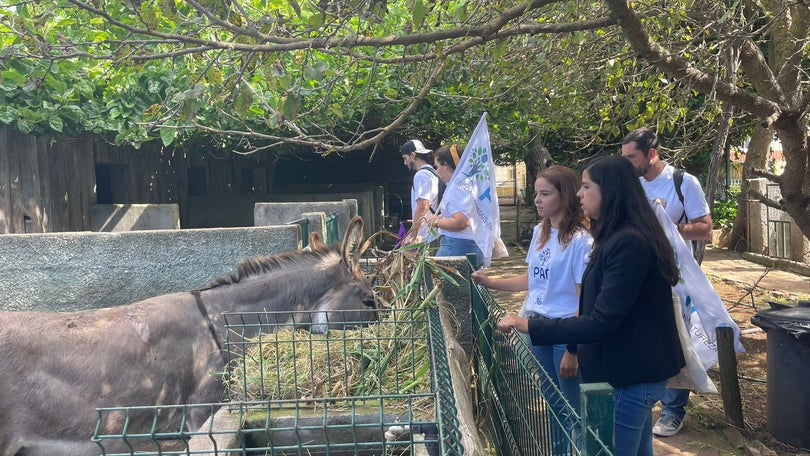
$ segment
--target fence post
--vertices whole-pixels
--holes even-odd
[[[585,383],[580,385],[581,417],[581,428],[585,433],[583,440],[582,456],[591,456],[599,454],[604,446],[612,453],[613,449],[614,411],[613,389],[610,384],[604,382],[600,383]],[[600,442],[595,437],[599,437]],[[589,428],[592,432],[587,431]]]
[[[734,348],[734,333],[732,327],[716,327],[716,343],[718,355],[721,389],[721,396],[723,403],[724,414],[731,424],[739,428],[744,428],[744,423],[738,375],[738,369],[736,355]]]

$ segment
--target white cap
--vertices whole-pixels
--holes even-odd
[[[408,155],[412,153],[421,154],[427,154],[433,151],[429,149],[426,149],[421,141],[416,139],[407,141],[401,148],[400,151],[401,155]]]

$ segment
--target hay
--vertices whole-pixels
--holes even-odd
[[[313,334],[305,330],[280,329],[270,334],[264,334],[247,344],[244,355],[237,356],[231,366],[227,381],[232,400],[251,401],[306,401],[326,403],[323,399],[330,399],[330,409],[337,406],[336,398],[360,398],[393,408],[406,409],[421,416],[433,416],[436,398],[432,391],[426,307],[437,305],[436,297],[438,289],[424,298],[419,297],[418,288],[427,264],[425,252],[394,251],[378,262],[378,271],[372,279],[378,296],[392,310],[380,312],[380,320],[364,327],[346,330],[331,330],[325,335]]]
[[[425,393],[430,392],[429,349],[425,336],[427,329],[425,324],[382,321],[370,326],[351,330],[330,331],[325,335],[313,334],[307,331],[284,329],[272,334],[267,334],[249,344],[244,357],[237,360],[229,376],[231,391],[239,392],[246,385],[243,396],[237,399],[246,401],[306,399]]]

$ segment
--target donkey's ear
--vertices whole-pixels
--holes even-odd
[[[324,250],[328,247],[322,240],[318,232],[312,232],[309,237],[308,247],[311,251],[315,251]]]
[[[344,238],[342,244],[341,250],[343,258],[350,267],[350,272],[356,275],[360,274],[359,264],[361,253],[361,248],[363,241],[363,231],[364,223],[361,217],[357,216],[350,221]]]

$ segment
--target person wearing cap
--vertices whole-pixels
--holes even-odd
[[[413,139],[406,142],[400,149],[404,165],[410,170],[415,172],[411,192],[412,226],[402,243],[406,245],[419,241],[426,242],[432,242],[436,237],[429,231],[425,220],[425,216],[438,209],[439,179],[438,175],[433,167],[434,155],[432,150],[425,148],[421,141]]]
[[[473,269],[479,269],[483,264],[484,256],[473,237],[473,227],[469,219],[474,216],[475,206],[468,193],[459,191],[459,199],[444,197],[440,203],[439,214],[428,214],[426,218],[428,225],[434,230],[438,231],[440,247],[434,256],[463,256],[469,253],[476,254],[476,263]],[[442,146],[436,151],[435,162],[438,174],[445,183],[449,183],[464,151],[464,146],[456,144]]]

